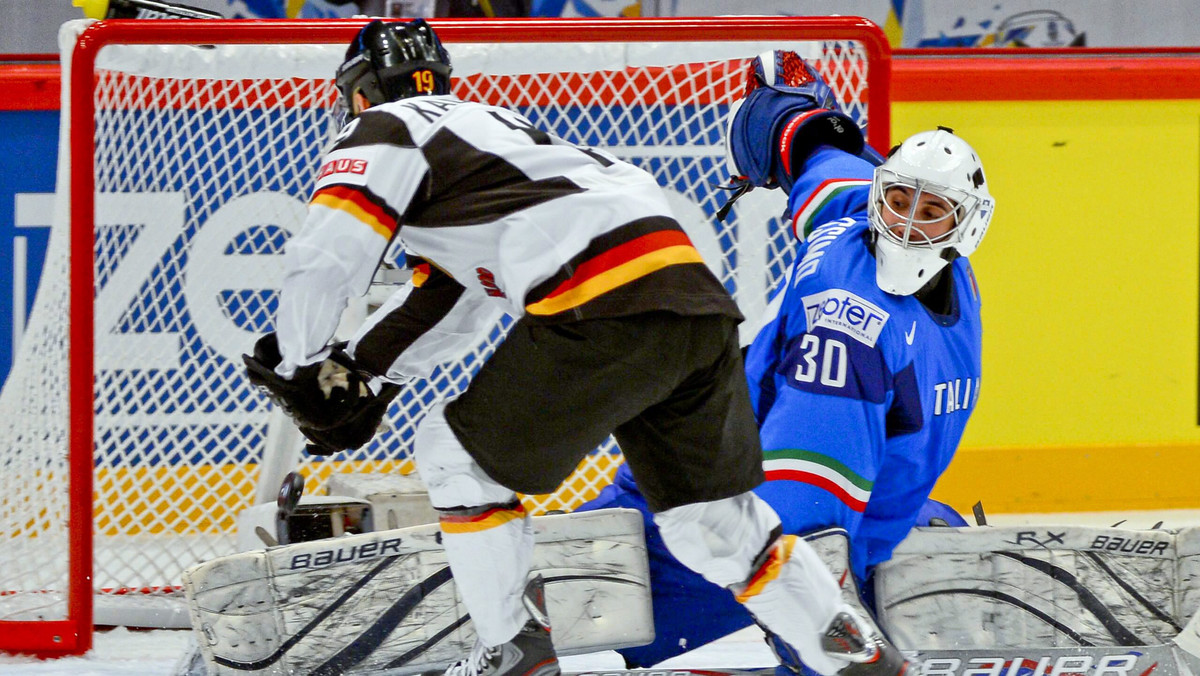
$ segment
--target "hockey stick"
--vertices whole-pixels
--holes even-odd
[[[1162,645],[1131,647],[1077,647],[1057,648],[906,651],[910,659],[920,665],[923,676],[1083,676],[1200,676],[1200,617],[1198,613],[1174,641]],[[564,671],[562,676],[773,676],[776,667],[716,667],[712,668],[653,668]],[[175,673],[184,676],[204,676],[206,672],[197,652],[189,666]]]
[[[725,668],[648,668],[626,669],[611,669],[580,671],[564,671],[562,676],[769,676],[775,672],[775,667]]]
[[[923,676],[1147,676],[1200,676],[1200,658],[1174,642],[1154,646],[1120,647],[1075,647],[1057,648],[906,651],[909,658],[919,665]],[[563,672],[563,676],[770,676],[775,673],[775,667],[749,667],[745,668],[664,668],[612,669]]]
[[[1200,613],[1196,613],[1174,639],[1162,644],[1142,646],[1084,646],[1045,648],[906,651],[910,659],[920,666],[923,676],[1083,676],[1200,676]]]
[[[1200,613],[1196,613],[1174,639],[1163,644],[1147,646],[1086,646],[1051,648],[1007,649],[982,649],[905,651],[909,658],[919,665],[924,676],[1104,676],[1200,676]],[[564,676],[768,676],[774,673],[775,667],[752,667],[748,668],[662,668],[620,669],[564,672]]]
[[[998,676],[1146,676],[1194,676],[1199,663],[1171,643],[1162,645],[1122,647],[1108,646],[1086,646],[1054,648],[941,650],[906,652],[926,676],[976,676],[987,674]]]

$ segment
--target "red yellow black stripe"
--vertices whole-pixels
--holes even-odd
[[[658,229],[635,237],[622,243],[605,248],[570,266],[574,273],[562,280],[551,290],[537,300],[526,305],[526,311],[533,315],[551,315],[578,307],[607,292],[669,266],[691,263],[703,263],[702,258],[685,233],[677,227],[673,229]]]
[[[778,577],[784,564],[788,561],[797,539],[796,535],[784,535],[777,540],[763,564],[754,572],[749,580],[736,595],[738,601],[744,603],[751,598],[759,594],[767,584]]]
[[[443,513],[439,519],[441,530],[448,534],[456,534],[478,532],[498,527],[515,520],[523,519],[526,513],[523,505],[517,503],[515,507],[511,506],[498,506],[476,514],[451,514]]]
[[[431,272],[431,267],[429,263],[419,263],[413,267],[412,278],[413,287],[421,288],[428,279]]]
[[[390,241],[399,223],[399,216],[384,200],[363,187],[343,184],[334,184],[320,189],[315,192],[310,203],[342,211],[354,217]]]

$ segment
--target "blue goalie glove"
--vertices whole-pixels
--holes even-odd
[[[854,121],[839,109],[837,98],[815,69],[794,52],[777,50],[761,54],[751,61],[747,74],[746,94],[730,108],[727,120],[726,161],[735,184],[727,187],[736,191],[729,204],[753,187],[781,188],[789,192],[806,159],[820,145],[831,145],[855,155],[862,155],[866,147],[862,132]],[[728,203],[717,216],[721,218],[728,212]]]

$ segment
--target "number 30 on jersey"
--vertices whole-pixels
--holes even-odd
[[[802,335],[797,354],[797,363],[791,377],[798,383],[818,383],[826,387],[841,388],[846,384],[848,355],[846,345],[838,339],[806,333]]]

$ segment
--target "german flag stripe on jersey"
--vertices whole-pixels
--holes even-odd
[[[548,282],[557,282],[547,294],[539,295],[548,286],[545,282],[537,286],[530,295],[535,301],[526,303],[526,311],[533,315],[552,315],[578,307],[614,289],[669,266],[693,263],[703,264],[702,258],[685,233],[670,219],[645,219],[626,225],[598,238],[581,254],[564,267],[572,272],[568,278],[562,271]]]
[[[796,211],[793,220],[792,228],[795,235],[801,241],[807,238],[816,225],[815,220],[817,215],[827,203],[849,188],[872,184],[870,180],[854,179],[830,179],[820,184]]]
[[[767,480],[791,480],[809,484],[823,489],[832,494],[854,511],[863,512],[873,490],[873,482],[866,479],[842,463],[820,453],[792,449],[765,451],[763,467]]]
[[[414,287],[421,288],[428,279],[431,273],[431,265],[426,262],[416,264],[412,268],[412,275],[411,280]]]
[[[494,507],[477,514],[442,514],[439,520],[442,531],[449,534],[457,534],[478,532],[487,530],[501,526],[515,520],[523,519],[526,513],[523,505],[517,502],[516,506],[507,505]]]
[[[381,236],[390,241],[399,223],[399,215],[394,209],[390,208],[383,199],[363,187],[344,184],[334,184],[317,190],[310,203],[345,212],[371,228]]]
[[[789,560],[797,539],[796,535],[785,535],[778,539],[763,563],[752,575],[750,579],[736,595],[738,601],[744,603],[760,593],[768,583],[779,577],[783,565]]]

